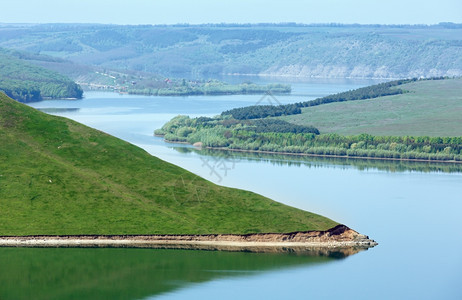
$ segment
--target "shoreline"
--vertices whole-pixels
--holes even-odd
[[[350,156],[346,155],[344,156],[340,155],[318,154],[303,153],[281,152],[273,151],[255,150],[233,149],[226,148],[220,147],[215,147],[205,146],[207,147],[199,146],[195,146],[187,142],[171,141],[167,140],[164,138],[164,142],[174,144],[187,144],[199,149],[206,149],[224,151],[228,151],[248,153],[253,153],[274,154],[296,156],[319,157],[333,158],[352,159],[374,160],[391,161],[403,161],[418,162],[439,163],[443,163],[462,164],[462,161],[450,160],[438,160],[420,159],[398,158],[382,158],[378,157],[356,156]],[[165,137],[162,135],[158,135],[154,134],[154,136],[159,137]]]
[[[333,251],[348,253],[368,249],[379,244],[373,240],[343,225],[338,225],[326,231],[314,231],[283,233],[268,233],[246,234],[242,235],[232,234],[188,235],[62,235],[58,236],[48,235],[20,236],[0,236],[0,247],[118,247],[141,248],[184,249],[232,251],[267,252],[312,252],[329,253]]]
[[[266,73],[263,72],[259,73],[222,73],[221,75],[227,76],[260,77],[286,78],[303,79],[346,79],[369,80],[396,80],[404,77],[385,77],[353,76],[346,76],[341,77],[333,76],[318,76],[312,75],[308,76],[304,75],[284,74],[280,73]]]
[[[397,158],[382,158],[378,157],[356,156],[349,156],[322,154],[299,153],[283,152],[270,151],[256,150],[230,149],[217,147],[204,147],[202,148],[214,150],[229,151],[243,152],[254,153],[277,154],[299,156],[324,157],[351,159],[381,160],[396,161],[426,162],[445,163],[451,163],[462,164],[462,161],[450,160],[437,160],[419,159]]]

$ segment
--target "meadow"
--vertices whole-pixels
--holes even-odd
[[[306,108],[302,108],[302,114],[279,117],[293,124],[314,126],[324,133],[336,133],[344,135],[355,135],[363,133],[385,136],[462,136],[462,96],[461,92],[462,82],[461,78],[455,79],[419,81],[402,85],[398,87],[409,92],[406,93],[364,100],[325,104]]]

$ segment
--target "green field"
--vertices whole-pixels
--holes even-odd
[[[462,136],[462,78],[456,79],[419,81],[399,86],[401,89],[409,91],[408,93],[365,100],[325,104],[301,109],[303,114],[280,117],[286,121],[300,125],[312,125],[319,129],[321,133],[336,133],[344,135],[355,135],[363,133],[386,136]]]
[[[87,234],[183,234],[285,232],[312,230],[324,230],[334,227],[337,223],[321,216],[286,206],[251,192],[218,186],[174,165],[167,163],[128,143],[70,120],[45,114],[0,94],[0,235],[64,235]]]

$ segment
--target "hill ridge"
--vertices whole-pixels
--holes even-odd
[[[447,76],[462,76],[461,24],[443,24],[428,26],[392,26],[321,24],[302,26],[290,23],[281,25],[276,24],[246,25],[222,24],[143,26],[61,24],[29,26],[19,33],[15,24],[6,24],[2,29],[6,39],[0,41],[0,46],[67,58],[77,63],[119,69],[143,71],[171,76],[183,74],[208,77],[221,74],[263,74],[277,76],[291,76],[333,78],[401,78]],[[39,34],[45,38],[36,39]]]

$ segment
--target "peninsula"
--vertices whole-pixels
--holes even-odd
[[[430,80],[398,80],[362,88],[303,102],[283,105],[257,105],[232,109],[212,118],[203,117],[193,118],[186,116],[177,116],[154,132],[170,142],[186,142],[207,148],[224,150],[318,156],[391,160],[461,163],[462,159],[461,95],[462,79],[434,78]]]
[[[227,247],[236,245],[285,246],[292,242],[294,246],[306,245],[312,247],[372,247],[375,242],[343,225],[322,216],[287,206],[251,192],[219,186],[185,170],[154,157],[138,147],[68,119],[45,114],[0,94],[0,187],[0,246],[55,246],[60,243],[65,246],[122,244],[126,246],[161,241],[150,244],[178,245],[223,245]]]

